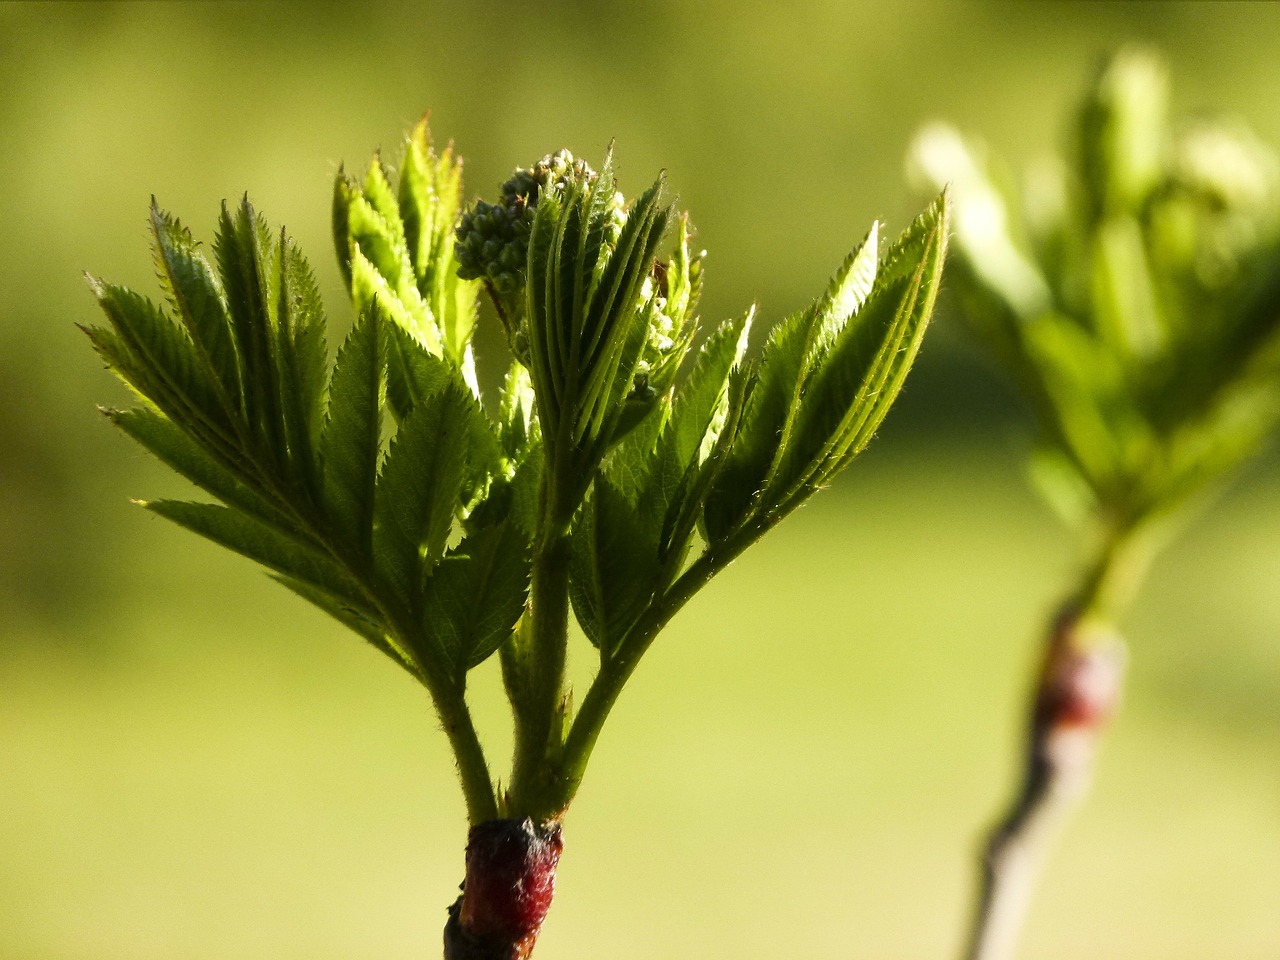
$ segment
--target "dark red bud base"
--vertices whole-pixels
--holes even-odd
[[[471,827],[466,852],[466,873],[460,898],[450,907],[444,934],[444,960],[524,960],[530,955],[554,895],[556,869],[563,847],[560,824],[554,821],[539,824],[529,819],[495,819]]]
[[[1114,713],[1118,703],[1123,671],[1123,657],[1114,643],[1100,643],[1082,647],[1077,633],[1081,624],[1073,614],[1067,613],[1057,623],[1041,678],[1035,709],[1035,726],[1043,735],[1060,729],[1101,730]]]

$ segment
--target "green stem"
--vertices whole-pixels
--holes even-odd
[[[465,699],[465,677],[456,682],[442,675],[427,662],[415,657],[419,678],[428,691],[454,755],[467,809],[468,819],[472,825],[499,817],[495,791],[486,758]],[[409,625],[415,620],[399,611],[398,605],[386,602],[372,585],[362,579],[366,593],[380,610],[386,623],[398,638],[403,649],[413,650],[423,644],[405,641],[414,636]]]
[[[450,685],[438,690],[440,685],[428,676],[428,688],[455,757],[466,804],[469,824],[474,825],[498,818],[499,810],[486,758],[462,690]]]
[[[507,686],[517,720],[515,754],[511,783],[507,798],[509,816],[529,816],[539,819],[553,818],[562,811],[555,798],[560,794],[558,768],[562,730],[557,721],[565,710],[565,671],[568,643],[570,551],[569,523],[562,519],[551,490],[543,524],[533,548],[529,602],[521,639],[528,668],[523,684],[517,685],[508,677]]]
[[[614,656],[604,661],[589,689],[575,718],[565,742],[562,765],[562,802],[565,807],[572,801],[580,785],[593,749],[604,723],[624,686],[634,672],[641,658],[661,630],[688,601],[752,541],[744,537],[744,542],[733,548],[705,552],[682,574],[662,596],[648,607],[624,638]]]
[[[1079,613],[1095,616],[1100,619],[1114,621],[1129,604],[1150,562],[1153,546],[1147,527],[1141,520],[1109,521],[1104,519],[1099,524],[1095,553],[1069,602]]]
[[[495,791],[486,758],[465,699],[465,675],[457,682],[443,675],[428,662],[415,656],[419,679],[428,691],[454,755],[467,809],[468,820],[472,825],[497,818],[499,814]],[[411,651],[423,645],[410,626],[417,620],[401,610],[397,604],[387,602],[368,581],[361,579],[367,594],[381,612],[385,621],[397,638],[402,648]],[[420,642],[407,642],[410,637]]]
[[[465,678],[458,684],[441,675],[420,658],[411,654],[416,676],[427,689],[455,756],[470,823],[475,824],[498,817],[496,796],[486,758],[465,699]],[[323,521],[310,509],[300,510],[271,482],[270,491],[298,526],[322,549],[327,551],[353,578],[403,649],[411,652],[422,645],[405,641],[412,637],[418,640],[414,626],[417,620],[401,603],[387,597],[373,577],[368,563],[337,544],[335,538],[322,535]]]

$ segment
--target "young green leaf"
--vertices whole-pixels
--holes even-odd
[[[437,258],[444,239],[451,237],[460,199],[460,177],[449,175],[454,172],[449,162],[451,151],[438,164],[432,154],[426,122],[419,122],[407,139],[398,188],[400,216],[403,224],[406,244],[420,282],[427,280],[427,271]],[[428,282],[422,292],[433,289]]]
[[[136,408],[129,410],[103,410],[104,414],[127,434],[172,469],[226,504],[267,523],[278,526],[288,523],[278,506],[262,494],[243,463],[225,459],[189,435],[172,420],[155,410],[147,408]]]
[[[525,607],[530,575],[529,542],[513,523],[505,522],[469,534],[435,566],[428,582],[422,622],[432,658],[447,665],[450,674],[460,683],[464,673],[492,655],[510,636]]]
[[[377,484],[375,550],[379,572],[397,587],[403,599],[412,606],[420,596],[423,582],[433,565],[442,558],[455,516],[459,513],[470,442],[469,395],[453,386],[430,396],[403,421],[389,449]]]
[[[660,569],[659,544],[662,518],[649,519],[603,476],[599,476],[574,528],[570,574],[570,595],[576,615],[586,634],[606,658],[611,655],[627,630],[645,609],[657,588]]]
[[[287,459],[279,402],[280,395],[273,340],[274,312],[278,303],[279,263],[274,261],[274,248],[267,225],[256,215],[246,196],[233,216],[224,204],[215,243],[215,251],[241,362],[250,430],[264,455],[274,464],[283,464]]]
[[[774,483],[784,509],[828,481],[867,445],[897,396],[918,351],[933,308],[944,261],[948,229],[948,208],[945,194],[922,213],[892,249],[859,313],[838,332],[805,393],[796,424],[794,444],[789,444]]]
[[[707,534],[714,542],[724,540],[740,529],[764,530],[828,481],[864,448],[896,397],[923,338],[940,279],[947,234],[947,202],[945,194],[921,215],[893,246],[878,271],[868,262],[875,248],[875,231],[844,263],[825,294],[810,309],[787,320],[770,338],[726,463],[708,495],[704,517]],[[838,314],[851,304],[858,307],[857,313],[842,320]],[[871,275],[875,278],[864,300],[863,292]]]
[[[472,364],[469,347],[477,317],[476,301],[477,283],[458,278],[454,230],[461,201],[461,163],[448,145],[438,156],[432,147],[425,118],[417,124],[407,140],[399,185],[399,204],[409,256],[416,274],[418,287],[439,329],[445,353],[465,374]]]
[[[621,412],[620,401],[630,389],[632,377],[646,334],[639,295],[670,216],[670,209],[660,206],[663,181],[661,177],[637,200],[630,211],[616,246],[593,288],[591,300],[582,324],[582,349],[580,367],[582,380],[581,407],[575,433],[578,442],[604,437],[606,444],[612,436],[612,426]]]
[[[536,418],[536,401],[528,371],[519,361],[513,361],[505,377],[499,401],[498,423],[503,452],[509,460],[517,460],[534,437],[538,435],[538,422]]]
[[[260,563],[274,571],[320,590],[357,610],[364,611],[371,620],[375,615],[358,584],[328,555],[302,535],[289,533],[226,507],[204,503],[170,500],[155,500],[142,503],[146,508],[210,540]]]
[[[381,404],[385,382],[380,315],[376,305],[357,319],[338,353],[330,383],[327,417],[320,437],[320,457],[323,470],[323,499],[335,527],[348,545],[365,557],[371,556],[376,481],[381,442],[382,412]]]
[[[754,314],[754,308],[740,319],[726,321],[710,335],[701,348],[695,363],[674,401],[670,423],[659,446],[660,458],[668,458],[684,466],[695,466],[705,458],[704,444],[717,416],[722,416],[728,401],[727,391],[730,372],[741,363],[745,355]]]
[[[159,209],[153,196],[150,216],[157,265],[175,310],[182,321],[213,382],[217,384],[221,400],[229,411],[242,411],[243,391],[239,361],[224,292],[216,275],[189,232],[178,221]]]
[[[813,316],[811,311],[794,315],[779,323],[771,330],[751,383],[746,407],[727,459],[708,497],[704,518],[707,534],[714,541],[721,540],[750,514],[752,502],[763,486],[766,475],[778,454],[780,437],[790,409],[790,403],[803,368],[804,350]]]
[[[373,201],[363,192],[357,192],[349,185],[350,197],[346,212],[346,228],[353,250],[358,250],[392,289],[399,289],[403,273],[408,269],[407,251],[403,245],[403,235],[397,212],[391,212],[395,220],[388,220],[386,213],[376,208]],[[353,295],[355,281],[353,263]]]
[[[326,322],[316,282],[309,265],[296,245],[282,231],[278,251],[280,276],[275,349],[284,431],[292,471],[311,495],[318,494],[321,482],[317,467],[316,451],[324,419],[328,373],[325,334]]]
[[[551,463],[563,462],[576,478],[569,484],[581,494],[593,469],[615,437],[615,430],[645,339],[644,302],[639,296],[669,213],[659,206],[660,180],[633,205],[612,249],[607,243],[613,187],[608,160],[603,173],[589,182],[570,181],[540,196],[531,229],[527,262],[527,306],[530,371]]]
[[[383,164],[379,153],[374,154],[363,187],[363,196],[390,232],[388,239],[393,247],[398,250],[403,249],[407,253],[404,227],[400,212],[400,207],[386,169]]]
[[[750,501],[761,490],[770,474],[775,471],[801,409],[800,403],[814,369],[829,350],[832,340],[864,302],[878,271],[878,222],[836,271],[823,295],[810,307],[775,326],[768,339],[736,442],[730,454],[711,504],[709,523],[718,533],[746,515]]]
[[[458,371],[425,347],[420,340],[398,323],[389,323],[385,330],[387,357],[387,396],[389,408],[398,421],[402,422],[417,406],[452,382],[462,382]]]
[[[735,389],[735,375],[741,372],[754,312],[754,308],[739,321],[727,321],[704,343],[694,367],[673,406],[670,424],[659,442],[654,455],[662,489],[658,497],[664,517],[658,553],[671,573],[682,559],[717,474],[723,466],[726,446],[719,443],[725,430],[735,431],[741,411],[743,377],[738,376],[739,388]]]
[[[332,234],[340,272],[349,291],[352,285],[351,253],[353,248],[350,219],[350,208],[359,191],[357,185],[346,175],[344,170],[340,168],[335,178],[331,204],[331,220]]]
[[[540,516],[542,480],[545,462],[543,455],[541,437],[535,435],[529,442],[516,465],[515,470],[508,484],[509,498],[507,508],[508,516],[528,541],[533,541]]]
[[[111,331],[90,330],[90,335],[100,352],[139,392],[172,418],[198,425],[205,437],[229,437],[233,431],[229,413],[220,400],[218,392],[186,331],[174,323],[149,300],[125,288],[92,280],[91,287],[111,323]]]
[[[386,317],[408,331],[431,352],[439,355],[442,351],[439,332],[425,304],[408,274],[409,268],[407,262],[390,277],[366,254],[366,248],[357,243],[352,248],[351,261],[353,303],[360,312],[376,301]],[[357,209],[363,201],[359,200],[352,210]]]

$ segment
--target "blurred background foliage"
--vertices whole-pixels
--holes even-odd
[[[427,108],[436,134],[464,155],[467,195],[491,195],[511,170],[563,145],[593,160],[616,137],[622,187],[634,193],[662,166],[710,252],[703,318],[715,323],[758,298],[766,321],[803,305],[876,216],[897,232],[914,211],[901,179],[903,150],[920,123],[940,117],[983,137],[1016,167],[1061,144],[1063,126],[1100,54],[1128,40],[1151,42],[1169,57],[1177,112],[1228,111],[1280,145],[1280,5],[1241,3],[982,3],[945,0],[760,4],[540,0],[522,3],[0,3],[0,852],[0,958],[327,958],[428,956],[462,868],[463,811],[442,738],[419,691],[361,643],[235,558],[129,506],[128,498],[186,492],[93,411],[122,396],[73,324],[97,319],[81,270],[155,293],[144,224],[151,193],[208,241],[220,201],[247,192],[272,223],[285,223],[316,266],[334,323],[350,322],[328,234],[329,190],[339,162],[359,170],[376,144],[395,158],[402,133]],[[754,549],[677,620],[622,699],[570,821],[559,896],[539,948],[548,958],[947,957],[958,944],[977,831],[1007,786],[1034,638],[1076,556],[1019,476],[1025,414],[955,330],[945,307],[901,402],[856,470]],[[1131,695],[1103,756],[1096,793],[1053,864],[1032,916],[1025,958],[1275,958],[1280,943],[1280,464],[1271,452],[1202,511],[1156,568],[1127,625],[1133,648]],[[475,695],[500,757],[503,702],[493,676],[480,676]],[[492,330],[479,362],[500,355]]]

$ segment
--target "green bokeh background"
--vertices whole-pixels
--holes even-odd
[[[219,201],[246,192],[311,253],[335,324],[350,322],[329,245],[329,185],[340,161],[359,167],[430,107],[435,132],[466,156],[468,193],[490,192],[512,167],[563,145],[594,159],[615,138],[624,188],[635,193],[663,166],[710,252],[704,316],[715,321],[756,299],[770,321],[802,305],[876,216],[901,229],[917,203],[901,185],[902,151],[921,121],[948,117],[1020,163],[1062,143],[1061,121],[1099,55],[1124,40],[1151,41],[1170,56],[1179,111],[1229,110],[1280,144],[1280,5],[1263,3],[693,2],[462,2],[424,4],[0,3],[0,959],[11,960],[430,958],[460,875],[464,819],[445,744],[422,693],[384,660],[242,562],[131,507],[127,498],[187,492],[97,417],[92,405],[124,399],[72,323],[96,320],[81,269],[154,292],[144,221],[151,193],[208,239]],[[550,959],[946,958],[955,954],[969,893],[976,836],[1008,789],[1016,765],[1017,723],[1040,628],[1076,564],[1072,539],[1025,488],[1019,458],[1026,425],[1011,395],[970,351],[944,309],[904,397],[868,453],[843,479],[749,553],[680,615],[622,697],[568,824],[559,895],[537,954]],[[1200,512],[1156,565],[1126,626],[1133,646],[1129,698],[1102,756],[1095,791],[1050,864],[1026,933],[1025,960],[1275,960],[1280,946],[1280,464],[1271,452]],[[473,695],[496,760],[509,749],[495,671],[482,669]],[[574,673],[588,677],[591,654],[579,647]]]

